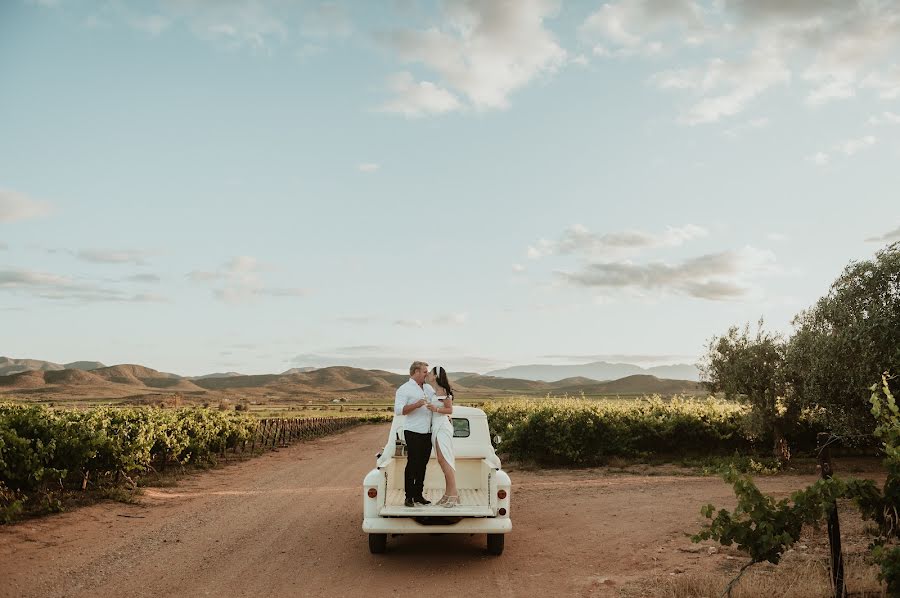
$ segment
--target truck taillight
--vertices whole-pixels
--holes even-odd
[[[507,511],[506,510],[505,508],[501,508],[498,510],[498,514],[501,516],[505,516]]]
[[[377,489],[373,487],[374,488],[369,488],[367,494],[369,498],[376,498],[377,494]]]
[[[497,495],[498,499],[502,500],[506,498],[507,496],[507,492],[503,489],[499,489]]]

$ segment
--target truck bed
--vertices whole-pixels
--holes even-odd
[[[388,491],[385,504],[380,513],[381,516],[400,516],[404,517],[427,516],[489,517],[493,515],[489,502],[487,490],[479,489],[459,489],[460,503],[456,506],[449,508],[433,504],[429,505],[418,505],[411,507],[404,507],[405,493],[402,489],[393,489]],[[423,493],[424,497],[435,504],[444,494],[444,488],[426,488]]]
[[[452,508],[447,508],[433,504],[405,508],[404,473],[406,462],[405,456],[396,456],[383,472],[386,477],[386,492],[385,501],[379,512],[380,516],[391,517],[449,516],[454,517],[496,517],[489,495],[489,480],[492,470],[481,458],[456,458],[456,474],[460,503]],[[423,496],[434,504],[444,495],[445,479],[434,457],[427,464]]]

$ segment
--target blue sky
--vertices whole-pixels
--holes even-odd
[[[230,370],[252,373],[341,364],[399,370],[418,357],[454,370],[484,371],[516,363],[578,363],[602,359],[650,365],[696,360],[710,336],[763,315],[771,327],[788,332],[793,315],[816,300],[850,260],[866,258],[900,235],[900,10],[894,2],[600,1],[293,2],[173,0],[153,2],[5,1],[0,9],[0,354],[64,362],[83,359],[136,363],[185,375]]]

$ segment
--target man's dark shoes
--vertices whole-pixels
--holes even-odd
[[[404,506],[407,507],[414,507],[415,505],[414,500],[410,498],[407,497],[404,502]]]
[[[431,504],[431,502],[426,499],[425,498],[420,496],[421,497],[414,498],[413,500],[416,504],[427,505]]]

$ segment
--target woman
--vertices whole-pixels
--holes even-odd
[[[455,475],[455,462],[452,444],[453,432],[452,420],[450,416],[453,412],[452,403],[453,399],[452,390],[446,372],[443,367],[437,366],[428,372],[426,380],[435,390],[435,395],[426,408],[433,413],[432,426],[432,441],[437,459],[445,477],[445,494],[436,504],[449,508],[459,505],[459,498]]]

